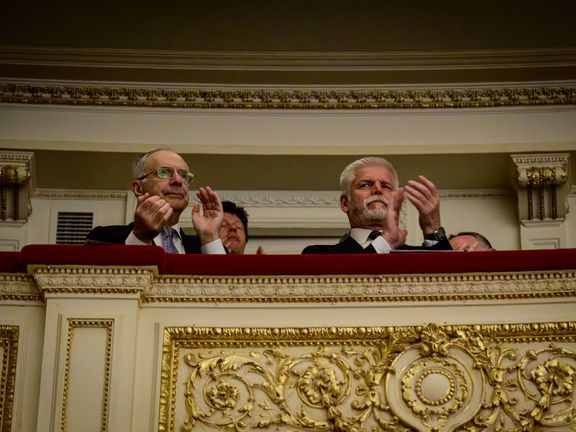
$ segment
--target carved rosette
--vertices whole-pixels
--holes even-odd
[[[259,430],[282,431],[308,430],[339,431],[498,431],[571,430],[576,427],[575,391],[576,365],[576,322],[537,324],[456,326],[341,328],[216,328],[167,327],[164,334],[159,427],[161,431]]]
[[[480,370],[476,369],[474,356],[464,348],[451,342],[443,331],[432,325],[422,332],[421,343],[407,349],[396,358],[392,365],[392,373],[387,375],[386,392],[390,407],[417,430],[422,430],[422,425],[428,430],[451,430],[473,417],[479,409],[482,395],[485,385],[485,379]]]

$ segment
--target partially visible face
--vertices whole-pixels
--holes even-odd
[[[482,242],[477,239],[473,236],[469,235],[460,235],[449,239],[452,249],[462,251],[487,251],[491,249]]]
[[[238,216],[228,213],[224,213],[224,219],[220,231],[220,237],[224,245],[231,254],[243,254],[246,246],[246,234],[242,222]]]
[[[165,167],[174,168],[173,174],[170,179],[162,179],[158,177],[153,173],[148,176],[144,180],[140,181],[142,194],[148,192],[151,196],[156,195],[161,197],[170,203],[175,212],[181,212],[188,206],[189,200],[189,184],[179,176],[177,170],[183,169],[189,171],[188,166],[181,156],[176,153],[169,150],[160,150],[151,154],[146,161],[144,172],[146,174],[159,167]]]
[[[358,169],[354,180],[350,188],[348,196],[344,195],[341,198],[341,208],[348,216],[352,227],[368,227],[376,225],[383,225],[385,222],[388,206],[394,186],[394,178],[387,168],[380,166],[367,166]]]

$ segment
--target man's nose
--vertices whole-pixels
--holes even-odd
[[[375,182],[373,188],[373,194],[378,195],[382,195],[383,191],[383,189],[380,183],[379,182]]]
[[[183,184],[183,180],[179,173],[178,174],[178,170],[172,170],[171,180],[170,178],[171,183],[182,184]]]

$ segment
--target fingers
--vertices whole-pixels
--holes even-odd
[[[204,211],[214,210],[219,211],[223,211],[221,202],[217,193],[213,191],[210,187],[200,187],[196,193],[196,197],[199,199],[202,204]]]
[[[260,255],[261,254],[265,254],[264,250],[262,246],[258,246],[256,253],[256,254]]]
[[[147,193],[137,198],[137,205],[135,217],[140,219],[152,227],[161,226],[169,220],[173,212],[171,205],[165,200],[157,196],[151,196]]]
[[[434,207],[439,201],[439,197],[437,189],[434,183],[433,183],[424,176],[418,176],[419,181],[411,180],[408,183],[405,188],[407,197],[419,210]]]
[[[141,240],[150,243],[158,234],[162,226],[169,225],[169,221],[173,213],[173,209],[167,201],[157,196],[151,196],[147,194],[137,197],[137,205],[134,216],[134,227],[133,231],[135,236]]]

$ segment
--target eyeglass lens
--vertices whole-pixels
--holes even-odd
[[[160,178],[165,179],[169,179],[173,176],[174,169],[169,167],[160,167],[156,169],[156,175]],[[180,170],[175,170],[177,171],[179,176],[185,181],[191,181],[193,177],[193,175],[187,171],[183,169],[178,169]]]

